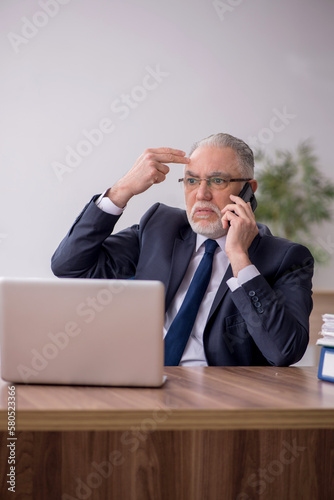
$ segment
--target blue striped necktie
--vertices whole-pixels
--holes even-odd
[[[195,321],[199,308],[207,288],[210,281],[214,253],[218,245],[215,240],[209,239],[205,241],[205,253],[199,264],[191,282],[183,302],[168,331],[165,338],[165,366],[178,366],[185,348]]]

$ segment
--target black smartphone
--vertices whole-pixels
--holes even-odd
[[[257,201],[255,195],[249,182],[246,182],[244,186],[240,192],[238,196],[244,200],[246,202],[250,202],[252,210],[254,212],[257,206]]]

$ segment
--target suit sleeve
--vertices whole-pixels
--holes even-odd
[[[312,310],[312,291],[313,258],[307,248],[300,245],[294,244],[289,247],[274,277],[269,282],[261,275],[257,276],[244,284],[232,293],[232,300],[245,320],[248,332],[263,355],[273,366],[287,366],[296,362],[304,355],[309,339],[309,317]]]
[[[149,210],[141,220],[141,225],[135,225],[115,234],[111,234],[120,216],[115,216],[104,212],[96,206],[95,201],[99,196],[94,196],[79,215],[68,233],[62,241],[52,257],[51,262],[51,268],[54,274],[59,277],[84,278],[128,279],[135,275],[140,249],[140,227],[144,227],[153,209]]]

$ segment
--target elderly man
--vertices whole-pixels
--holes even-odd
[[[307,247],[273,236],[267,227],[256,222],[251,205],[238,195],[247,182],[255,193],[258,184],[254,177],[254,160],[252,151],[243,141],[227,134],[219,133],[194,144],[188,159],[183,151],[170,148],[147,149],[138,159],[128,173],[102,195],[96,195],[84,209],[52,257],[52,270],[59,277],[159,280],[164,283],[166,295],[165,336],[165,365],[197,366],[264,365],[286,366],[296,362],[304,355],[308,342],[309,315],[312,309],[312,290],[313,259]],[[114,227],[130,199],[156,184],[164,181],[169,171],[168,162],[185,164],[183,183],[187,211],[156,203],[143,216],[138,224],[114,234]]]

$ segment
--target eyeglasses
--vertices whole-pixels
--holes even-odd
[[[230,182],[244,182],[252,180],[249,178],[224,179],[219,177],[203,178],[185,177],[177,180],[179,182],[183,182],[185,189],[190,191],[197,189],[200,185],[202,181],[206,181],[208,188],[212,188],[216,190],[223,190],[227,188]]]

